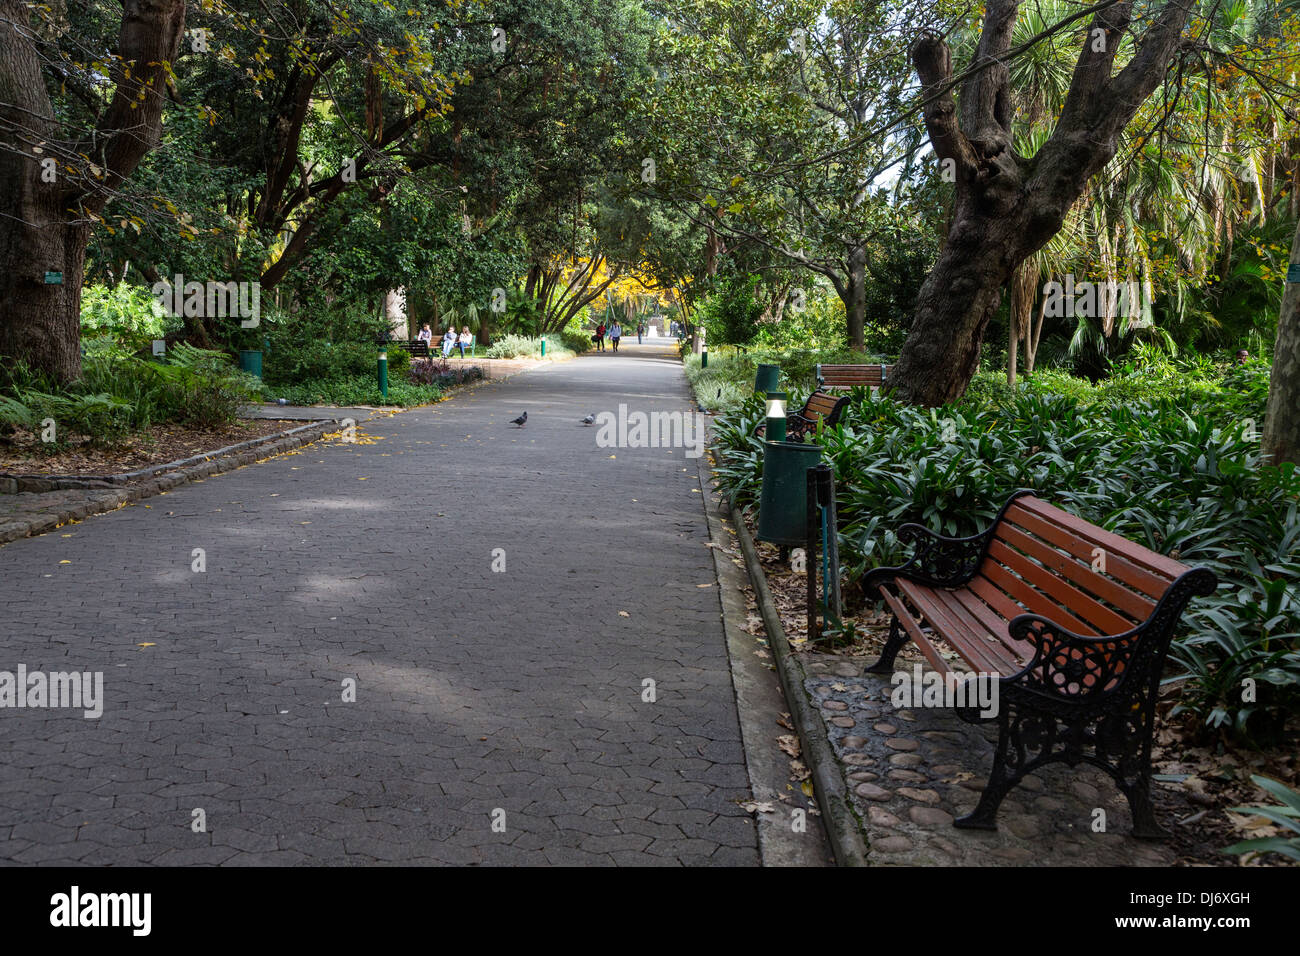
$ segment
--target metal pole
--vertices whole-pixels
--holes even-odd
[[[811,644],[819,638],[816,609],[817,549],[818,528],[817,523],[817,490],[815,469],[808,469],[807,474],[806,551],[808,639]]]
[[[386,348],[381,348],[379,354],[377,372],[379,389],[383,398],[387,400],[388,394],[388,379],[387,356]]]
[[[823,584],[828,606],[837,619],[842,618],[842,612],[835,484],[833,467],[826,463],[822,463],[817,466],[818,478],[818,496],[823,509],[823,546],[826,557],[825,577]]]

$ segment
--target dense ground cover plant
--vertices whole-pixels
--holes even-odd
[[[225,353],[197,349],[183,343],[173,347],[162,360],[144,360],[108,338],[88,339],[81,380],[63,389],[22,369],[11,369],[0,402],[0,429],[22,428],[43,433],[46,423],[53,422],[50,441],[42,441],[38,448],[54,451],[78,436],[102,443],[118,440],[130,432],[164,421],[175,421],[209,428],[236,420],[241,406],[256,398],[261,383],[237,369]]]
[[[976,388],[959,403],[936,409],[911,408],[860,389],[842,424],[818,437],[837,476],[842,560],[853,580],[869,567],[901,562],[906,554],[891,530],[910,520],[949,535],[966,535],[985,527],[1012,491],[1027,487],[1088,520],[1189,564],[1208,566],[1221,577],[1217,593],[1191,607],[1172,651],[1182,708],[1199,714],[1207,727],[1261,740],[1275,738],[1300,701],[1300,478],[1293,466],[1273,467],[1261,462],[1258,437],[1269,369],[1262,363],[1228,370],[1211,365],[1174,375],[1136,370],[1097,387],[1047,376],[1025,389]],[[752,395],[715,422],[719,476],[724,492],[752,502],[761,484],[762,447],[752,433],[764,409]],[[795,387],[792,406],[807,390]]]

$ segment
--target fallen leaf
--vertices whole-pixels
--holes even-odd
[[[739,804],[740,807],[750,813],[772,813],[777,810],[772,803],[768,802],[746,801]]]
[[[619,612],[618,610],[618,615],[624,617],[630,617],[630,615],[627,611],[620,610]]]
[[[797,736],[791,735],[782,735],[777,738],[779,748],[791,757],[799,757],[801,753],[801,745]]]

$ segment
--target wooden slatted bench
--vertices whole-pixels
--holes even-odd
[[[1155,820],[1150,798],[1150,755],[1158,689],[1168,647],[1182,612],[1193,596],[1212,594],[1218,581],[1209,569],[1189,567],[1089,523],[1022,490],[1011,497],[988,530],[966,538],[946,538],[913,523],[901,526],[898,539],[916,544],[912,558],[900,567],[874,569],[862,578],[865,594],[883,598],[893,615],[889,638],[872,672],[891,673],[896,654],[910,638],[931,665],[945,676],[955,670],[944,645],[971,671],[996,676],[997,712],[999,739],[989,780],[974,811],[954,822],[961,828],[996,829],[996,811],[1005,795],[1027,775],[1047,763],[1091,764],[1108,772],[1130,802],[1136,837],[1167,836]],[[956,709],[969,722],[983,718],[968,705]]]
[[[422,340],[416,339],[402,344],[411,356],[415,358],[427,358],[430,352],[428,343]]]
[[[850,389],[857,387],[876,389],[883,387],[894,367],[882,364],[872,365],[816,365],[816,377],[819,390]]]
[[[787,413],[787,441],[798,441],[810,431],[814,431],[819,423],[827,427],[833,427],[837,424],[849,402],[849,396],[835,396],[820,390],[815,390],[809,397],[800,411]],[[765,432],[766,424],[764,420],[755,430],[755,434],[762,437]]]

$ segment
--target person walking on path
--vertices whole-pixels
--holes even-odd
[[[622,333],[621,325],[616,319],[613,324],[609,329],[609,335],[612,346],[612,351],[617,352]]]
[[[636,330],[639,345],[643,343],[643,337],[645,329],[645,326],[643,322],[638,322]]]
[[[444,359],[448,358],[456,343],[457,338],[454,326],[448,325],[447,329],[442,339],[442,354]]]
[[[606,327],[603,320],[597,326],[594,338],[597,346],[597,350],[603,352],[604,350],[604,339],[606,332]]]

